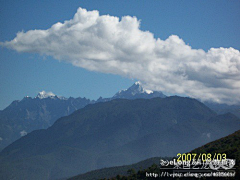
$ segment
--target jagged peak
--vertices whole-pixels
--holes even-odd
[[[47,92],[43,90],[44,91],[39,92],[35,98],[43,99],[48,98],[53,98],[51,99],[58,98],[64,100],[68,99],[62,96],[58,96],[51,92]]]
[[[154,92],[151,90],[146,89],[141,85],[143,84],[139,81],[136,81],[132,86],[127,89],[121,90],[113,96],[115,98],[124,93],[131,93],[134,97],[137,94],[151,94]]]
[[[153,91],[148,89],[146,89],[143,87],[141,82],[139,81],[138,81],[134,83],[135,84],[131,86],[133,87],[129,87],[132,89],[137,87],[136,86],[138,87],[138,91],[140,91],[137,93],[144,93],[149,94],[153,93]]]
[[[140,81],[137,81],[133,84],[137,85],[140,85],[141,87],[142,83]]]
[[[42,99],[50,97],[51,99],[51,97],[55,97],[56,95],[51,92],[47,92],[43,90],[44,91],[39,92],[36,97],[39,97],[37,98]]]

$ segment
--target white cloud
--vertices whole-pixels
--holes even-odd
[[[46,30],[32,30],[25,32],[19,32],[12,41],[1,43],[4,46],[20,52],[38,53],[44,55],[48,55],[62,61],[66,61],[76,66],[84,68],[93,71],[116,74],[126,77],[140,80],[148,89],[159,90],[171,93],[177,93],[186,94],[191,97],[198,98],[202,100],[212,100],[218,102],[231,104],[240,103],[240,51],[233,48],[212,48],[207,52],[200,49],[193,49],[177,36],[172,34],[167,40],[155,39],[151,32],[139,30],[140,22],[136,17],[125,16],[121,19],[108,15],[99,16],[98,11],[88,11],[80,7],[72,19],[63,23],[58,22],[50,28]]]

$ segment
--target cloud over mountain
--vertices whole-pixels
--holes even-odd
[[[140,30],[140,21],[135,17],[127,16],[120,18],[108,15],[99,15],[99,11],[90,11],[80,8],[71,20],[56,23],[50,28],[46,30],[32,30],[25,32],[18,32],[16,37],[12,40],[7,42],[1,43],[1,45],[20,52],[28,52],[51,56],[59,60],[68,62],[76,66],[84,68],[93,71],[116,74],[126,77],[138,79],[149,89],[162,91],[170,93],[179,93],[203,100],[212,100],[218,102],[231,104],[240,103],[240,51],[233,48],[212,48],[206,52],[201,49],[193,49],[177,36],[172,34],[167,40],[155,39],[151,32]]]

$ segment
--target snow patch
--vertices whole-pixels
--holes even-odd
[[[148,94],[152,94],[154,92],[151,90],[143,90]]]
[[[48,92],[42,91],[38,93],[37,97],[41,99],[42,99],[50,97],[51,99],[51,97],[55,97],[56,95],[51,92]]]
[[[43,90],[44,91],[39,92],[37,96],[35,98],[43,99],[48,98],[54,99],[57,98],[63,100],[67,100],[68,98],[63,97],[65,96],[58,96],[51,92],[47,92]]]
[[[24,130],[20,132],[20,135],[23,136],[27,135],[27,132]]]
[[[139,81],[138,81],[134,83],[135,85],[139,85],[143,84]]]
[[[207,133],[207,137],[210,138],[211,137],[211,133]]]

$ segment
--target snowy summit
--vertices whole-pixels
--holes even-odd
[[[140,81],[138,81],[134,83],[130,88],[123,90],[120,91],[113,96],[114,99],[119,98],[135,99],[138,98],[146,98],[163,97],[161,98],[166,97],[162,92],[154,91],[145,89]]]
[[[49,98],[49,97],[52,98],[56,96],[56,95],[51,92],[49,92],[41,91],[41,93],[40,91],[36,97],[40,99]]]

